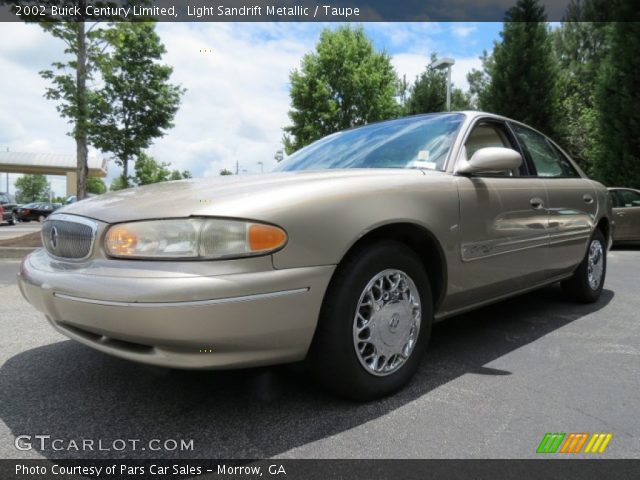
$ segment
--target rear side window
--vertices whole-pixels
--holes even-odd
[[[537,132],[517,124],[510,124],[513,130],[523,148],[531,159],[539,177],[579,177],[578,173],[575,169],[562,153],[557,150],[545,137]]]
[[[621,198],[621,207],[640,207],[640,193],[636,192],[632,190],[618,190],[618,194]]]

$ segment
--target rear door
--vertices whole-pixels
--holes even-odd
[[[640,240],[640,192],[629,189],[618,189],[611,191],[613,203],[613,210],[615,222],[615,241],[625,241]]]
[[[549,229],[549,254],[544,263],[551,276],[562,274],[574,268],[584,257],[598,209],[596,192],[590,180],[583,178],[570,161],[550,140],[540,133],[520,124],[512,123],[510,125],[530,162],[533,176],[544,181],[548,197]]]

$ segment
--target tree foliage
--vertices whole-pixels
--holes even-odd
[[[53,69],[40,72],[41,76],[51,82],[51,86],[46,89],[45,97],[58,102],[57,110],[63,118],[66,118],[73,128],[69,134],[75,138],[77,165],[76,172],[77,182],[76,187],[78,200],[84,198],[88,176],[88,132],[92,121],[90,117],[96,110],[91,106],[95,96],[88,84],[94,77],[97,62],[101,54],[102,34],[103,30],[98,23],[87,25],[83,18],[73,22],[39,22],[39,25],[53,36],[63,41],[66,47],[64,52],[69,57],[65,60],[52,63]],[[79,0],[76,4],[83,10],[86,4],[85,0]],[[49,4],[60,2],[44,2]]]
[[[233,175],[233,172],[225,168],[221,169],[219,174],[222,176],[226,176]]]
[[[170,163],[159,163],[146,153],[142,152],[137,159],[135,163],[135,176],[134,181],[136,185],[143,185],[181,179],[191,178],[191,173],[188,171],[169,170]]]
[[[95,177],[89,177],[87,180],[86,191],[89,193],[96,194],[96,195],[105,193],[107,191],[107,187],[105,183],[101,178]]]
[[[165,49],[156,32],[154,23],[123,22],[104,32],[103,37],[112,49],[98,58],[98,66],[104,82],[103,87],[98,90],[96,100],[96,117],[89,132],[92,143],[102,151],[112,153],[119,165],[123,167],[123,184],[127,185],[129,175],[128,166],[130,160],[140,156],[143,150],[149,147],[153,139],[163,136],[166,130],[173,126],[172,122],[178,108],[183,89],[169,82],[173,67],[159,63]]]
[[[324,29],[314,52],[306,54],[302,60],[301,66],[290,74],[291,88],[291,109],[288,114],[293,124],[285,128],[283,143],[288,154],[330,133],[375,121],[396,117],[399,113],[399,105],[396,99],[400,85],[389,55],[383,52],[377,52],[361,27],[342,26],[334,30]]]
[[[169,168],[172,164],[164,162],[159,163],[152,157],[144,152],[141,152],[135,162],[135,175],[129,175],[125,183],[123,175],[121,175],[113,179],[109,190],[114,191],[136,186],[146,185],[156,183],[193,178],[191,172],[187,170],[181,171],[176,169],[172,170]]]
[[[27,174],[20,177],[15,181],[16,195],[16,201],[19,203],[28,203],[38,201],[48,201],[50,187],[45,175],[37,174]]]
[[[595,102],[595,92],[601,66],[608,49],[608,40],[609,26],[605,21],[607,17],[606,7],[601,0],[587,0],[583,2],[571,2],[561,26],[553,31],[552,35],[554,50],[559,65],[558,90],[558,114],[561,120],[557,129],[558,139],[572,156],[588,174],[593,174],[593,164],[597,155],[597,118],[598,112]]]
[[[626,0],[617,0],[613,2],[617,18],[625,18],[629,20],[625,22],[614,22],[610,28],[610,45],[598,77],[595,100],[598,113],[597,121],[598,141],[597,154],[594,158],[594,173],[604,184],[640,188],[640,54],[640,13],[637,8],[637,3]]]
[[[473,87],[472,93],[477,94],[480,109],[504,115],[526,123],[548,134],[553,134],[557,125],[556,120],[556,87],[557,69],[551,48],[551,43],[544,8],[537,0],[518,0],[517,4],[507,11],[500,41],[495,43],[492,55],[485,58],[482,73],[472,72],[470,82]]]
[[[422,73],[417,78],[410,90],[410,94],[406,102],[406,113],[411,115],[415,114],[446,111],[446,99],[447,77],[446,71],[434,69],[431,65],[437,60],[437,56],[433,53],[430,63]],[[451,98],[451,111],[471,109],[471,99],[469,95],[452,85]]]

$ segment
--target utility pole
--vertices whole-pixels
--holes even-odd
[[[240,161],[236,160],[236,170],[235,174],[238,175],[239,173],[239,162]]]

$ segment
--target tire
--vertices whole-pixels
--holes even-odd
[[[44,215],[40,215],[38,218],[38,222],[41,223],[43,223],[45,221],[46,217]]]
[[[354,253],[341,262],[326,292],[317,327],[308,357],[312,372],[319,383],[340,396],[359,401],[373,400],[393,393],[406,384],[414,374],[426,349],[430,335],[433,313],[432,299],[429,279],[416,254],[402,243],[391,241],[384,241],[366,247]],[[386,303],[381,294],[386,288],[388,298]],[[397,352],[402,350],[408,358],[404,359]],[[394,290],[392,281],[397,282],[398,288]],[[369,301],[361,304],[361,299]],[[377,298],[382,302],[371,301]],[[378,288],[382,283],[384,290]]]
[[[11,218],[9,222],[12,225],[16,225],[18,222],[18,218],[16,214],[14,213],[12,213]]]
[[[582,303],[592,303],[597,301],[601,294],[605,280],[607,263],[607,244],[603,234],[600,230],[596,230],[589,241],[587,251],[584,258],[576,270],[571,278],[562,282],[562,287],[565,294],[575,301]]]

